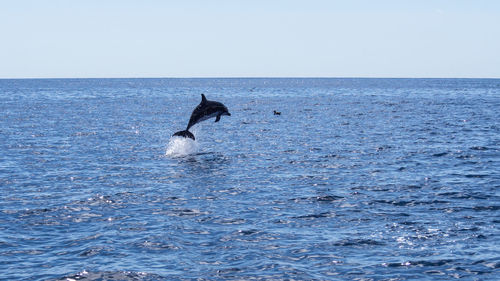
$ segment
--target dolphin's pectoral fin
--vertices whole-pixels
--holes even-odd
[[[215,122],[219,122],[221,118],[221,115],[217,115],[216,118]]]

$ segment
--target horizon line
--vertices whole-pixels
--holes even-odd
[[[191,76],[193,77],[185,76],[175,76],[153,77],[139,76],[135,77],[131,76],[129,77],[14,77],[8,78],[4,77],[0,77],[0,80],[44,80],[82,79],[80,80],[87,79],[500,79],[500,77],[410,77],[400,76],[402,77],[376,76]]]

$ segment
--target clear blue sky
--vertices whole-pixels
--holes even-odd
[[[500,77],[500,1],[494,0],[303,0],[180,0],[176,1],[144,0],[36,0],[0,0],[0,78],[59,77],[381,77]]]

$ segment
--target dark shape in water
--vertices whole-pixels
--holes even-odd
[[[198,106],[194,109],[192,113],[188,124],[186,130],[177,132],[172,136],[181,136],[186,138],[190,138],[196,140],[194,136],[189,130],[192,126],[198,123],[213,117],[216,117],[215,123],[216,122],[220,121],[221,116],[224,115],[230,116],[231,115],[228,111],[227,107],[220,102],[212,101],[207,100],[204,94],[201,94],[202,100]]]
[[[281,115],[281,112],[279,112],[275,110],[273,111],[274,115]]]

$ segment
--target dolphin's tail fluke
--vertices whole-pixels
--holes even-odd
[[[176,133],[172,135],[175,136],[181,136],[185,138],[190,138],[194,140],[195,140],[195,136],[190,132],[188,130],[184,130],[182,131],[176,132]]]

